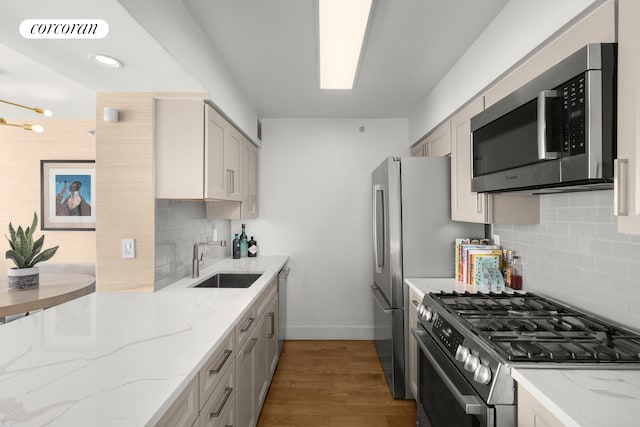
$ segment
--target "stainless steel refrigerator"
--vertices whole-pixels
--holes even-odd
[[[451,221],[450,157],[388,157],[372,174],[372,192],[374,283],[371,287],[374,297],[374,332],[377,351],[394,398],[411,398],[406,375],[408,338],[407,317],[406,311],[408,300],[403,283],[404,277],[454,277],[454,255],[455,239],[459,237],[484,237],[484,225]]]

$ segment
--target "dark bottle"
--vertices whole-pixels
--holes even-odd
[[[245,224],[242,224],[242,232],[240,235],[240,256],[243,257],[247,257],[248,253],[247,236],[245,230]]]
[[[233,255],[233,259],[238,259],[241,257],[240,244],[240,239],[238,238],[238,234],[236,233],[234,238],[232,247]]]
[[[252,235],[250,239],[248,242],[248,257],[256,257],[257,255],[258,248],[257,246],[257,242],[255,241],[253,236]]]

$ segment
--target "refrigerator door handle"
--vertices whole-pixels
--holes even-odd
[[[391,314],[392,310],[392,309],[386,302],[386,300],[382,292],[377,285],[372,285],[371,287],[375,297],[376,301],[384,313],[385,314]]]
[[[384,187],[378,184],[373,186],[373,229],[374,251],[374,259],[376,271],[377,273],[381,273],[385,264],[384,254],[385,242],[385,232],[384,191]]]

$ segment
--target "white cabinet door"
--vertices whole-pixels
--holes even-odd
[[[256,353],[255,348],[259,340],[259,338],[253,334],[240,351],[236,358],[236,420],[238,426],[252,427],[256,425],[257,419],[257,403],[255,390],[256,386],[255,381],[255,367]]]
[[[245,138],[243,138],[242,163],[243,187],[243,197],[241,211],[241,218],[256,218],[258,215],[258,166],[259,152],[258,148]]]
[[[616,171],[614,195],[614,209],[618,216],[617,221],[619,233],[640,234],[640,82],[638,78],[640,74],[640,27],[637,22],[640,15],[640,3],[636,0],[618,0],[618,114]]]
[[[450,122],[446,121],[435,129],[427,138],[425,142],[427,149],[427,156],[434,157],[443,157],[451,154],[451,129]]]
[[[484,104],[481,96],[452,117],[451,122],[451,188],[452,220],[479,223],[488,223],[487,202],[487,194],[471,192],[471,132],[470,121],[472,117],[483,111]]]
[[[518,406],[517,404],[518,427],[565,427],[565,424],[563,423],[536,399],[523,387],[519,385],[518,388]]]
[[[411,287],[407,286],[409,289],[409,308],[407,333],[408,335],[409,344],[408,367],[409,387],[415,399],[417,396],[418,371],[417,367],[418,351],[418,346],[415,338],[411,332],[411,329],[416,327],[418,318],[417,309],[424,296]]]
[[[155,197],[162,199],[203,199],[204,164],[203,151],[204,125],[203,127],[204,104],[202,99],[154,99],[154,117]]]
[[[242,189],[242,172],[241,167],[242,161],[243,139],[241,134],[228,123],[225,129],[224,142],[224,173],[227,192],[226,200],[241,201],[243,196]]]
[[[268,375],[268,383],[270,383],[278,362],[279,357],[278,350],[278,324],[279,320],[278,315],[278,296],[277,294],[273,296],[265,314],[266,318],[265,320],[267,332],[267,356],[266,363]]]
[[[224,144],[227,122],[211,107],[205,104],[205,137],[204,148],[205,162],[204,197],[208,199],[226,199],[227,195],[227,182],[225,173],[224,154]]]

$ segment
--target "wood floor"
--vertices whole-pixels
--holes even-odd
[[[396,400],[392,398],[376,353],[374,341],[306,341],[286,341],[277,369],[264,404],[257,427],[291,426],[308,427],[415,427],[415,400]]]

